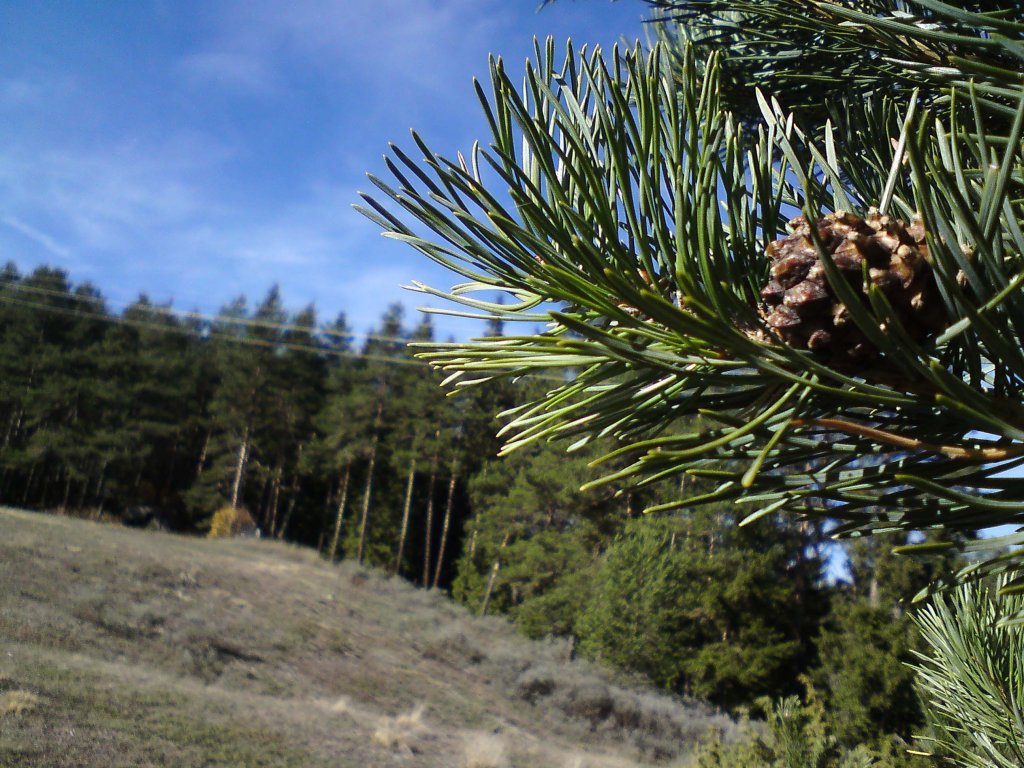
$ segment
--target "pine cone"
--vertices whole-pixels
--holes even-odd
[[[910,225],[872,210],[865,219],[851,213],[833,213],[816,222],[818,235],[839,270],[867,305],[867,283],[877,285],[884,293],[904,328],[913,339],[921,343],[946,328],[947,320],[928,255],[923,226],[916,220]],[[764,303],[761,313],[767,324],[785,344],[837,360],[864,361],[878,357],[878,351],[855,325],[846,306],[838,299],[826,276],[825,268],[810,237],[810,225],[801,215],[788,223],[793,234],[769,244],[770,280],[760,293]]]

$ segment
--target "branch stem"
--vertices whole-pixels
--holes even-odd
[[[941,454],[950,458],[984,462],[999,461],[1024,455],[1024,444],[1019,443],[1004,447],[973,448],[960,445],[940,445],[908,437],[865,425],[840,419],[824,418],[820,419],[794,419],[791,425],[795,427],[817,427],[831,431],[859,436],[903,448]]]

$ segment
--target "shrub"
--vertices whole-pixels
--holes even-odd
[[[386,717],[382,718],[372,736],[374,743],[387,749],[400,751],[411,754],[415,743],[425,732],[426,728],[423,722],[424,706],[420,704],[410,712],[392,717]]]
[[[0,694],[0,717],[21,715],[31,711],[37,707],[40,702],[39,697],[27,691],[19,690],[12,690]]]
[[[213,516],[208,534],[209,538],[227,538],[251,533],[257,530],[256,523],[248,511],[242,507],[235,507],[228,504],[218,509]]]
[[[730,743],[736,739],[736,728],[729,718],[706,705],[651,691],[640,691],[614,684],[601,672],[579,661],[569,664],[540,661],[517,665],[509,661],[504,664],[509,670],[520,668],[520,673],[505,682],[518,697],[551,714],[558,713],[568,721],[585,724],[591,732],[614,738],[620,743],[629,743],[645,755],[659,759],[669,759],[687,751],[713,734]]]
[[[731,745],[724,744],[720,738],[714,737],[696,751],[690,768],[923,768],[931,764],[908,752],[907,744],[895,736],[874,750],[863,744],[850,749],[842,746],[830,727],[823,703],[812,686],[808,685],[806,704],[796,696],[772,700],[766,698],[758,701],[766,719],[763,727],[759,728],[749,721],[742,725],[746,737]]]

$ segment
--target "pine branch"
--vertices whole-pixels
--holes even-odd
[[[1006,118],[1021,86],[1024,57],[1024,24],[1018,4],[994,0],[955,5],[935,0],[645,0],[653,9],[656,33],[679,55],[685,43],[695,44],[705,57],[710,51],[721,51],[725,104],[737,114],[749,120],[759,118],[753,106],[753,90],[760,88],[784,95],[786,106],[818,124],[828,118],[828,105],[845,100],[856,102],[866,96],[889,96],[905,101],[915,89],[921,90],[927,103],[942,102],[953,88],[974,87],[989,112]]]
[[[892,99],[869,99],[834,124],[804,129],[773,99],[759,95],[760,124],[748,131],[720,103],[718,56],[699,63],[690,47],[672,66],[665,45],[614,53],[610,59],[570,47],[559,63],[550,40],[537,50],[522,91],[510,81],[500,60],[491,61],[491,87],[476,86],[493,134],[490,147],[447,161],[414,135],[422,162],[396,148],[388,164],[394,183],[372,178],[381,199],[366,194],[361,209],[385,231],[471,281],[431,293],[514,322],[547,318],[544,330],[462,343],[428,345],[422,354],[459,386],[535,373],[553,377],[548,393],[505,415],[507,451],[541,440],[564,440],[577,447],[600,438],[614,437],[619,469],[594,483],[649,484],[673,475],[711,478],[714,490],[658,509],[725,501],[740,506],[748,521],[781,508],[840,520],[845,536],[880,530],[940,528],[970,535],[979,528],[1024,522],[1024,482],[1004,476],[1024,464],[1024,328],[1021,135],[1024,128],[1024,96],[1015,100],[1011,119],[989,132],[991,118],[973,89],[944,105],[902,107]],[[843,277],[830,246],[816,226],[802,225],[831,290],[876,358],[873,364],[813,353],[768,324],[763,290],[788,218],[800,212],[809,223],[839,210],[867,217],[873,205],[919,224],[942,328],[922,334],[865,271],[853,282]],[[697,418],[700,427],[677,433],[672,426]],[[1015,566],[1012,558],[991,561],[991,571]],[[495,289],[515,298],[515,305],[494,301]]]

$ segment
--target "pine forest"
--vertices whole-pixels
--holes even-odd
[[[383,177],[372,175],[356,208],[384,232],[467,280],[445,290],[414,283],[478,324],[475,339],[437,339],[430,319],[391,305],[368,334],[308,307],[294,313],[275,287],[255,304],[241,296],[212,317],[140,299],[119,312],[109,307],[102,290],[53,267],[0,271],[0,504],[201,536],[237,534],[282,540],[448,595],[474,615],[503,616],[528,638],[567,642],[572,654],[685,700],[707,702],[741,724],[742,738],[706,740],[692,757],[692,768],[901,768],[933,766],[1024,768],[1022,528],[1024,268],[1024,14],[1019,3],[922,0],[648,0],[650,41],[603,52],[537,40],[521,84],[497,57],[476,89],[491,134],[464,155],[446,159],[413,133],[414,152],[392,145]]]
[[[579,493],[588,475],[588,457],[543,444],[499,458],[496,413],[512,407],[522,395],[513,384],[448,398],[431,368],[415,358],[408,342],[433,338],[428,317],[408,325],[401,306],[391,306],[359,347],[343,316],[321,325],[312,307],[290,316],[274,288],[252,309],[242,297],[209,319],[139,300],[119,314],[109,310],[96,286],[74,285],[60,269],[40,268],[25,276],[8,263],[0,290],[4,437],[0,454],[0,503],[205,535],[221,509],[244,508],[263,535],[304,544],[330,559],[353,558],[426,587],[446,590],[473,612],[508,615],[528,637],[570,637],[582,655],[641,675],[668,691],[713,702],[733,713],[759,712],[762,700],[825,691],[840,746],[887,748],[910,739],[922,721],[906,663],[919,642],[906,613],[905,600],[928,583],[936,565],[893,557],[890,542],[851,546],[849,579],[827,579],[828,561],[842,558],[821,527],[779,519],[739,529],[728,505],[648,519],[639,510],[677,497],[675,482],[618,497],[608,489]],[[500,337],[502,326],[493,321],[483,332]],[[525,379],[520,388],[542,388],[545,382]]]

